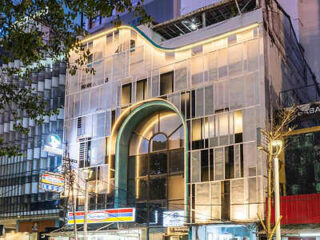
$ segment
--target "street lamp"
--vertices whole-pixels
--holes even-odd
[[[83,169],[85,184],[85,196],[84,213],[84,227],[83,225],[84,233],[84,240],[87,240],[87,223],[88,205],[88,182],[92,175],[92,169],[86,168],[87,169]]]
[[[273,140],[272,142],[271,140],[272,154],[273,158],[274,178],[274,182],[275,202],[275,222],[279,224],[277,225],[276,230],[276,239],[279,240],[281,239],[280,222],[280,198],[279,179],[279,159],[278,157],[281,152],[283,147],[283,143],[282,140]]]

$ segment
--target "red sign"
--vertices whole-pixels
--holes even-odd
[[[320,194],[307,194],[303,195],[281,196],[280,199],[280,215],[282,216],[281,225],[296,224],[314,224],[312,223],[319,224],[320,222]],[[271,219],[274,223],[274,200],[272,203],[272,212]],[[267,207],[267,202],[266,205]]]

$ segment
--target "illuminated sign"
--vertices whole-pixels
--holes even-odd
[[[50,134],[47,139],[46,144],[45,146],[44,144],[43,150],[47,152],[59,155],[63,155],[63,149],[61,147],[61,138],[56,134]]]
[[[164,211],[163,214],[163,226],[166,227],[172,227],[183,226],[184,224],[184,217],[185,219],[184,211]]]
[[[134,222],[135,220],[135,208],[121,208],[117,209],[110,209],[96,210],[92,210],[88,211],[87,216],[87,223],[99,223],[126,222]],[[76,224],[83,224],[84,222],[84,211],[76,211],[75,216]],[[67,216],[68,224],[74,224],[74,217],[72,212],[68,212]]]
[[[62,175],[54,173],[46,172],[41,175],[39,183],[39,187],[43,190],[46,191],[59,192],[63,192],[64,188],[64,183],[65,181]]]
[[[41,175],[41,182],[47,184],[58,186],[63,186],[64,184],[64,179],[62,175],[53,173],[46,172]]]
[[[50,134],[52,135],[49,135],[47,142],[47,144],[51,146],[52,147],[56,147],[54,148],[60,147],[61,143],[61,139],[58,135],[54,134]]]
[[[40,185],[39,184],[40,189],[44,190],[45,191],[56,192],[60,193],[63,192],[64,188],[62,187],[51,185],[49,184],[39,183]]]

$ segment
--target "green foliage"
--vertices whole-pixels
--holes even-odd
[[[30,131],[22,126],[22,112],[25,112],[27,116],[38,124],[42,123],[45,116],[50,116],[54,114],[58,114],[57,110],[47,110],[46,102],[33,92],[34,89],[22,87],[16,81],[10,82],[5,81],[6,77],[23,80],[30,87],[31,83],[30,77],[32,72],[40,72],[45,66],[43,62],[47,59],[51,59],[55,62],[65,62],[70,74],[75,74],[78,67],[84,67],[86,72],[95,73],[94,69],[85,66],[90,55],[89,50],[84,50],[81,44],[81,40],[89,34],[79,20],[81,15],[84,19],[89,19],[97,16],[106,17],[110,17],[115,10],[118,14],[114,24],[118,27],[121,23],[119,15],[124,12],[133,12],[135,17],[139,17],[141,24],[151,23],[152,19],[145,11],[143,7],[144,0],[138,0],[136,5],[132,4],[131,0],[77,0],[73,1],[67,0],[0,0],[0,60],[3,64],[7,64],[16,60],[22,61],[24,68],[2,68],[0,83],[0,111],[9,109],[11,113],[11,118],[17,123],[13,126],[15,130],[27,135]],[[6,155],[13,156],[19,154],[19,148],[15,146],[8,146],[0,137],[0,156]],[[79,58],[73,63],[69,62],[70,54],[71,50],[79,53]]]

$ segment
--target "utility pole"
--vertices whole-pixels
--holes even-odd
[[[84,213],[84,240],[87,240],[87,222],[88,206],[88,180],[86,177],[85,182],[85,198]]]
[[[92,172],[93,171],[87,168],[83,170],[84,175],[85,187],[85,196],[84,213],[84,240],[87,240],[87,224],[88,206],[89,195],[88,192],[88,182],[91,176]]]
[[[72,198],[71,200],[72,204],[73,222],[74,230],[74,234],[75,240],[78,240],[77,232],[76,215],[76,210],[75,212],[76,205],[76,201],[74,183],[74,177],[75,177],[72,170],[71,161],[68,153],[65,154],[64,163],[65,168],[64,166],[65,180],[67,174],[69,182],[68,196],[69,196],[71,192]],[[66,148],[67,150],[67,146],[66,144]],[[68,198],[69,200],[69,197]]]

